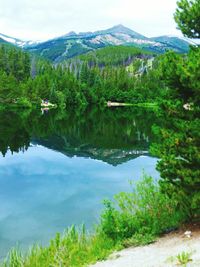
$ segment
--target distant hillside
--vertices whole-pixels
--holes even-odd
[[[151,40],[158,42],[162,44],[168,45],[169,47],[170,49],[170,47],[177,50],[177,51],[184,52],[188,50],[188,45],[191,44],[191,41],[188,41],[185,39],[173,36],[161,36],[159,37],[151,38]]]
[[[118,25],[113,27],[106,30],[91,32],[75,33],[73,31],[67,34],[57,38],[43,42],[38,43],[30,41],[24,41],[4,35],[0,34],[0,38],[17,46],[23,47],[24,49],[50,60],[54,62],[60,62],[67,59],[101,48],[111,46],[131,46],[140,48],[156,53],[162,53],[169,49],[173,50],[180,53],[184,53],[188,51],[190,42],[177,37],[164,36],[162,37],[148,38],[122,25]]]
[[[30,41],[24,41],[17,38],[11,37],[7,35],[0,33],[0,42],[9,43],[14,45],[18,47],[27,47],[32,45],[36,45],[37,43],[38,42]]]
[[[0,44],[7,44],[7,43],[4,39],[0,38]]]
[[[140,48],[135,47],[119,46],[108,46],[110,47],[106,47],[92,51],[89,52],[85,54],[77,56],[71,60],[69,61],[74,62],[87,62],[89,66],[91,66],[95,64],[101,67],[102,66],[106,66],[111,65],[115,66],[118,65],[122,65],[126,66],[130,65],[135,58],[152,58],[153,54],[150,52]]]

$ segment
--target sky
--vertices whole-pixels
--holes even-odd
[[[175,35],[179,36],[182,34],[177,30],[173,17],[176,7],[176,0],[167,0],[163,1],[159,0],[0,0],[0,33],[26,40],[45,40],[66,34],[70,31],[82,32],[106,29],[118,24],[122,24],[127,27],[148,37],[164,35]]]

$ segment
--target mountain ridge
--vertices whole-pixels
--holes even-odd
[[[107,29],[91,32],[81,32],[77,33],[73,31],[46,41],[37,42],[31,41],[25,41],[2,34],[0,34],[0,38],[17,46],[50,60],[54,62],[60,62],[69,58],[79,55],[101,48],[109,46],[133,46],[141,48],[152,52],[159,53],[164,53],[167,49],[173,50],[179,53],[185,53],[189,50],[189,46],[191,42],[179,37],[172,37],[164,35],[157,37],[149,38],[121,24],[119,24]]]

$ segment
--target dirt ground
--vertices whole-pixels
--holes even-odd
[[[192,225],[188,225],[183,227],[179,230],[166,235],[160,238],[154,243],[146,246],[140,247],[136,247],[122,250],[122,251],[114,253],[109,257],[109,259],[103,262],[99,262],[91,267],[176,267],[174,266],[200,267],[200,225],[194,224]],[[177,258],[178,254],[182,254],[184,252],[191,254],[187,257],[191,260],[185,265],[183,263],[182,266]],[[184,233],[187,231],[192,231],[191,237],[187,237]]]

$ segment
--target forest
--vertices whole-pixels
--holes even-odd
[[[29,106],[40,103],[41,99],[48,99],[52,102],[57,104],[61,107],[82,105],[101,104],[108,100],[128,102],[132,103],[144,101],[147,97],[153,101],[157,93],[153,91],[152,81],[147,73],[142,77],[143,83],[140,79],[141,73],[137,74],[138,68],[143,64],[147,63],[148,59],[154,56],[140,49],[131,47],[114,47],[104,48],[72,60],[67,61],[59,65],[54,65],[41,59],[36,58],[13,47],[1,45],[0,49],[1,67],[1,76],[0,95],[1,103],[13,104],[15,103],[21,106]],[[147,72],[145,68],[142,72]],[[154,76],[153,71],[150,76]]]
[[[58,234],[47,249],[34,249],[31,256],[21,260],[28,263],[24,266],[31,266],[30,262],[41,261],[46,257],[46,263],[56,266],[52,251],[58,254],[68,266],[78,266],[105,258],[112,250],[117,248],[119,244],[125,246],[133,241],[145,236],[149,244],[158,235],[167,229],[177,227],[184,222],[199,222],[200,218],[200,109],[200,46],[196,45],[191,46],[188,54],[181,54],[171,51],[159,55],[137,48],[120,46],[103,48],[65,61],[59,64],[54,64],[36,56],[7,45],[0,45],[0,108],[7,106],[26,108],[40,107],[41,100],[46,99],[55,104],[64,112],[68,108],[88,107],[92,105],[99,106],[104,108],[107,101],[111,101],[135,104],[148,103],[154,103],[157,107],[155,111],[158,118],[163,120],[162,125],[155,123],[153,127],[154,136],[151,151],[153,155],[159,158],[157,169],[160,174],[159,188],[155,188],[150,178],[146,178],[138,187],[138,191],[117,196],[117,202],[120,209],[114,207],[110,201],[105,202],[105,209],[97,232],[91,238],[86,235],[84,228],[80,234],[72,227],[63,239]],[[200,6],[199,0],[190,1],[180,0],[177,4],[177,9],[174,16],[176,22],[185,37],[192,38],[199,38],[200,34],[199,22]],[[66,242],[72,251],[65,250],[62,255],[58,247],[64,247]],[[22,146],[26,147],[29,142],[28,134],[24,138]],[[9,145],[5,143],[2,148],[4,155]],[[132,209],[135,204],[137,209]],[[151,200],[152,206],[148,206]]]

